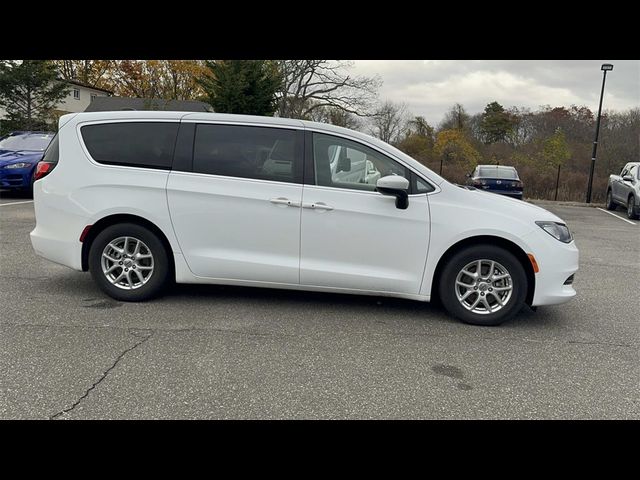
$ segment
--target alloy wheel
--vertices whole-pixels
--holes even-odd
[[[110,283],[119,288],[126,290],[133,290],[139,288],[149,281],[154,271],[154,260],[152,252],[146,244],[135,237],[126,236],[116,238],[107,244],[102,253],[101,262],[102,272]]]
[[[513,282],[510,274],[504,266],[494,260],[480,259],[469,263],[461,269],[456,278],[455,285],[456,296],[461,305],[467,310],[477,314],[489,314],[497,312],[504,308],[511,298],[513,289]]]

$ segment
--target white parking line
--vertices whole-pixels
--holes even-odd
[[[14,202],[8,203],[0,203],[0,207],[5,206],[20,204],[33,203],[33,200],[29,201]]]
[[[631,221],[621,217],[617,215],[612,212],[608,211],[598,207],[595,207],[599,210],[603,212],[611,215],[621,220],[633,225],[637,225],[637,223]]]

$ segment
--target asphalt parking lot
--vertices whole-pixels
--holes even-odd
[[[33,202],[4,193],[0,195],[0,419],[164,419],[281,418],[548,419],[640,419],[640,221],[626,222],[595,208],[564,206],[547,207],[569,223],[582,256],[575,284],[578,295],[570,304],[523,310],[517,319],[496,329],[467,326],[449,318],[439,306],[397,299],[215,286],[178,286],[164,298],[141,304],[115,302],[97,290],[88,273],[76,272],[35,256],[28,235],[34,226]]]

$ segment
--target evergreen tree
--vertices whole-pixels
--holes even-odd
[[[206,61],[207,74],[199,80],[205,92],[206,99],[212,106],[215,112],[241,114],[272,116],[276,109],[276,95],[281,83],[281,77],[275,65],[268,61],[258,60],[226,60],[222,61]]]
[[[21,62],[4,60],[0,62],[0,105],[5,108],[7,118],[3,122],[3,130],[12,129],[35,130],[46,129],[48,121],[56,104],[67,95],[69,89],[68,85],[59,79],[55,66],[50,62],[39,60],[25,60]]]
[[[494,101],[486,106],[479,125],[480,132],[483,137],[486,144],[490,144],[503,141],[506,139],[513,127],[513,121],[511,117],[499,103]]]

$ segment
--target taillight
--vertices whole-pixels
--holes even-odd
[[[41,161],[37,164],[34,177],[34,181],[42,178],[49,174],[53,170],[57,164],[48,162]]]

